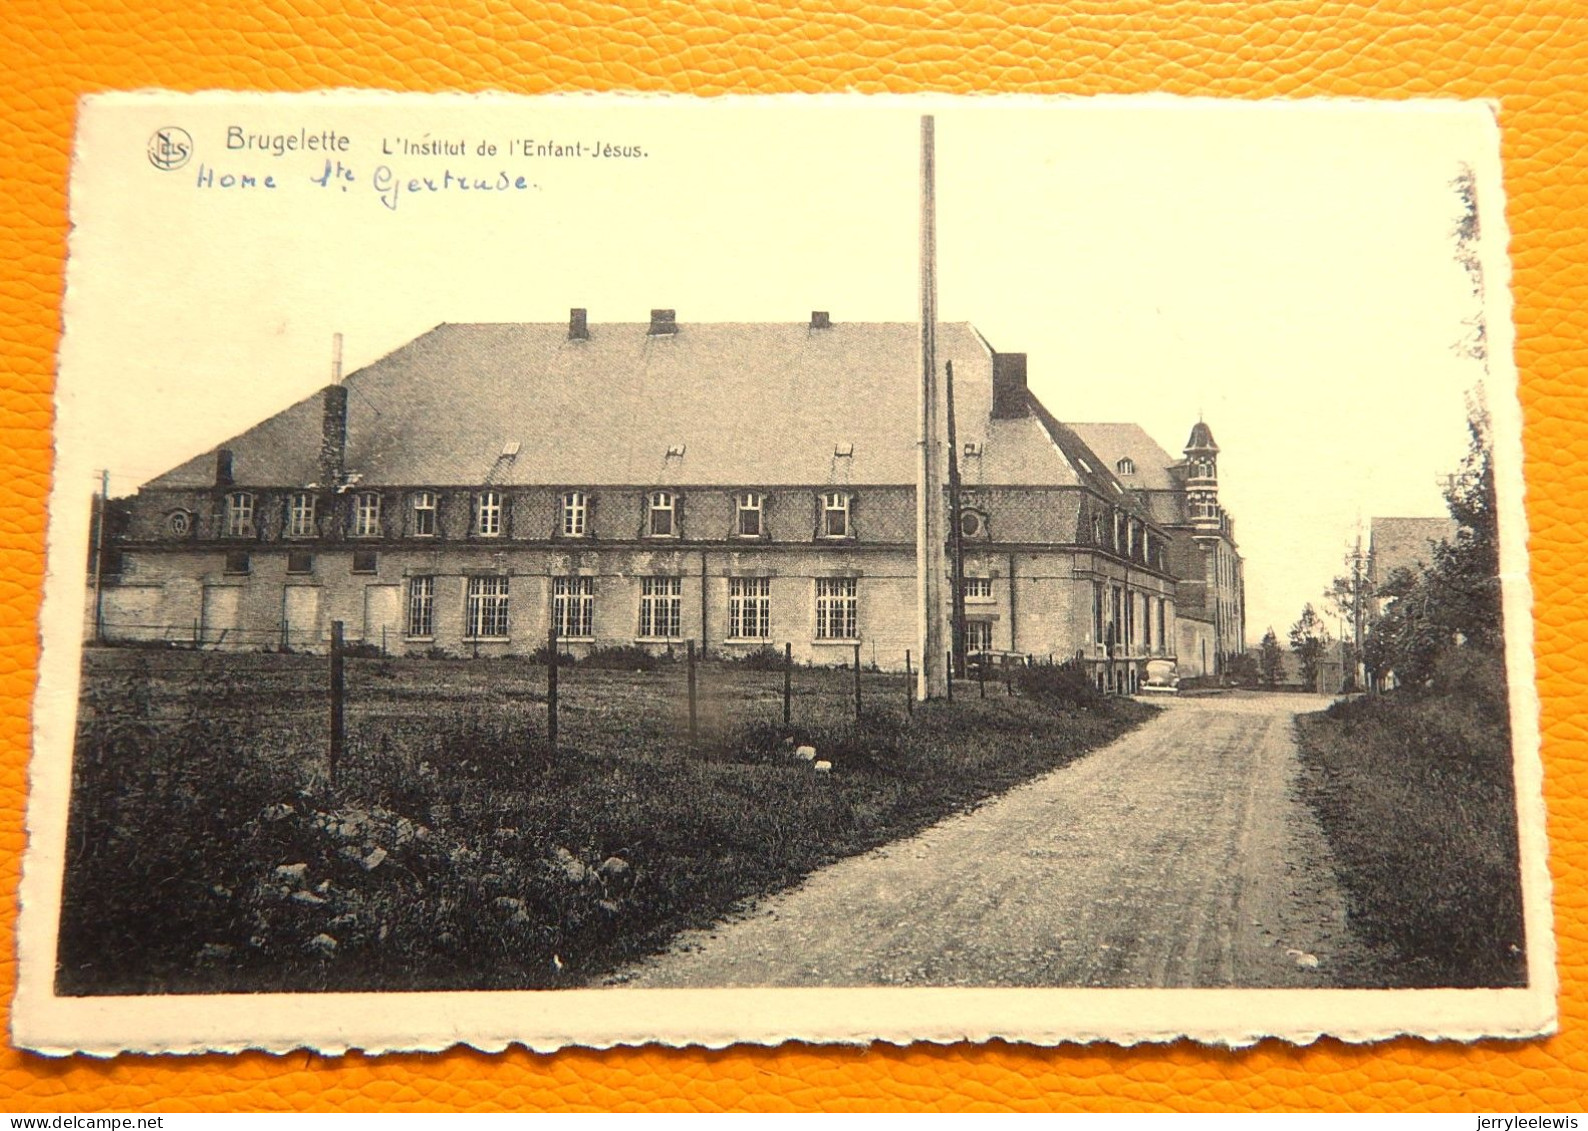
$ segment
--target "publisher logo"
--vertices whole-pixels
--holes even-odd
[[[150,138],[147,149],[148,160],[158,169],[168,171],[179,169],[188,163],[194,150],[191,136],[181,127],[165,127],[156,131]]]

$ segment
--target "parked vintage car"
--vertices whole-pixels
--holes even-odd
[[[1146,678],[1139,688],[1140,694],[1177,694],[1179,681],[1174,662],[1166,659],[1154,659],[1146,663]]]

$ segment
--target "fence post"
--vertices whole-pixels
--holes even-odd
[[[856,718],[860,719],[862,706],[861,673],[861,644],[857,642],[854,646],[854,689]]]
[[[783,678],[783,723],[785,730],[791,725],[791,684],[792,662],[792,642],[785,642],[785,648]]]
[[[201,647],[200,628],[200,622],[196,617],[193,621],[193,631],[192,633],[194,650],[196,651]]]
[[[910,650],[906,648],[905,655],[906,681],[905,685],[906,695],[907,716],[913,714],[913,704],[915,696],[914,680]]]
[[[978,674],[979,694],[981,699],[985,699],[986,695],[986,671],[988,658],[985,652],[979,658],[977,670]]]
[[[1006,689],[1006,696],[1012,696],[1012,664],[1006,660],[1003,666],[1004,670]]]
[[[946,652],[947,662],[946,697],[948,702],[952,703],[953,699],[953,684],[954,680],[953,659],[953,655],[952,648]]]
[[[559,665],[558,640],[554,618],[548,628],[547,661],[547,698],[548,708],[547,739],[550,759],[554,761],[557,755],[558,741],[558,669]]]
[[[689,741],[691,748],[695,746],[697,739],[697,697],[696,652],[695,641],[690,639],[687,646],[687,681]]]
[[[387,626],[382,625],[381,632],[381,654],[383,658],[388,655],[387,636]]]
[[[344,700],[345,694],[343,621],[338,620],[331,622],[330,665],[330,730],[328,764],[329,785],[334,789],[339,765],[344,749]]]
[[[289,650],[289,624],[284,617],[280,623],[280,651],[286,654]]]

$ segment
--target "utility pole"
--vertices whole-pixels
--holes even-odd
[[[947,417],[948,477],[950,498],[951,586],[953,668],[950,673],[950,679],[956,674],[963,678],[966,670],[967,648],[967,634],[964,583],[964,551],[961,521],[961,486],[958,462],[953,365],[949,360],[945,365],[945,388]]]
[[[944,554],[941,459],[935,334],[937,317],[935,265],[935,161],[934,119],[930,114],[921,117],[920,298],[920,458],[917,488],[917,548],[919,637],[921,665],[916,694],[922,701],[948,694],[948,674],[944,669],[944,609],[940,591],[945,572]]]
[[[1359,687],[1365,681],[1365,665],[1363,657],[1364,610],[1363,605],[1363,569],[1364,561],[1360,529],[1359,528],[1352,556],[1353,578],[1353,646],[1355,666],[1355,681]]]
[[[93,643],[98,644],[104,643],[102,599],[102,573],[108,499],[109,469],[102,469],[100,473],[100,487],[95,528],[93,565],[94,623]]]

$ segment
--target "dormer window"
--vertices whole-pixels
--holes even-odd
[[[647,516],[647,532],[650,537],[673,537],[677,534],[676,513],[676,497],[672,492],[664,491],[651,492],[648,499]]]
[[[288,505],[288,525],[287,532],[289,537],[309,537],[315,533],[315,517],[316,503],[315,496],[309,492],[297,492],[290,497]]]
[[[571,491],[564,494],[561,499],[561,515],[559,528],[562,537],[583,537],[587,535],[588,505],[588,495],[582,491]]]
[[[763,496],[757,492],[741,492],[736,499],[735,533],[738,537],[749,538],[757,538],[762,535],[763,505]]]
[[[851,536],[851,496],[844,492],[829,492],[822,495],[822,514],[821,531],[824,538],[842,538]]]
[[[476,534],[481,537],[500,537],[502,532],[502,521],[503,499],[501,491],[489,489],[478,493],[476,497]]]
[[[1116,462],[1116,470],[1119,475],[1128,476],[1134,475],[1136,470],[1133,460],[1128,457],[1123,457]]]
[[[255,534],[254,517],[254,495],[244,492],[233,492],[226,496],[225,529],[227,537],[251,537]]]
[[[434,537],[437,532],[437,498],[434,492],[422,491],[413,495],[413,534],[417,537]]]
[[[360,492],[353,498],[353,521],[352,536],[361,538],[374,537],[380,535],[381,497],[377,492]]]

